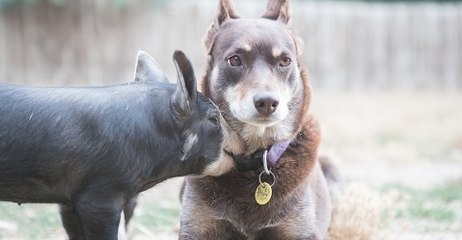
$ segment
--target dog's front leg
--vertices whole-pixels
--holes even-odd
[[[184,222],[180,223],[182,224],[179,235],[179,240],[195,240],[199,239],[204,240],[244,240],[248,238],[243,234],[233,227],[231,223],[225,220],[208,219],[198,219],[197,221],[187,222],[189,223]]]

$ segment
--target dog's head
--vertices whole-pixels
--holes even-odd
[[[300,53],[300,44],[297,37],[292,33],[288,26],[290,18],[288,0],[269,0],[266,11],[261,18],[255,19],[240,18],[230,0],[221,0],[217,16],[214,22],[207,32],[204,42],[209,54],[209,66],[202,86],[204,93],[217,103],[224,117],[231,128],[252,148],[267,147],[277,141],[292,138],[298,129],[297,123],[309,102],[309,88],[308,79],[302,79],[302,69],[298,60]]]

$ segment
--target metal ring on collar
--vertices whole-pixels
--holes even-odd
[[[269,185],[272,187],[273,187],[276,181],[274,173],[273,174],[270,170],[268,175],[271,175],[273,178],[273,183]],[[259,183],[262,184],[261,177],[264,172],[265,174],[265,171],[262,171],[259,175]]]

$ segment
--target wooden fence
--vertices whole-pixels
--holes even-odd
[[[142,49],[154,56],[165,70],[171,81],[175,79],[171,55],[175,49],[183,49],[194,62],[198,76],[202,74],[206,57],[201,40],[214,15],[218,1],[206,0],[189,1],[183,0],[168,1],[156,6],[152,0],[127,1],[127,6],[118,7],[108,0],[65,0],[63,6],[50,5],[47,0],[37,4],[23,4],[0,10],[0,82],[23,83],[38,85],[97,85],[111,83],[126,82],[131,80],[137,50]],[[462,3],[431,3],[409,4],[399,3],[325,2],[296,1],[292,3],[293,17],[293,27],[305,42],[303,60],[310,70],[313,85],[318,88],[333,89],[462,89]],[[258,17],[262,12],[266,2],[262,0],[248,1],[237,0],[235,5],[244,17]]]

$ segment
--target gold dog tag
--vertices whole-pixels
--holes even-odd
[[[256,202],[260,205],[264,205],[268,203],[270,200],[272,196],[272,187],[266,182],[262,182],[256,189],[255,194],[255,198]]]

